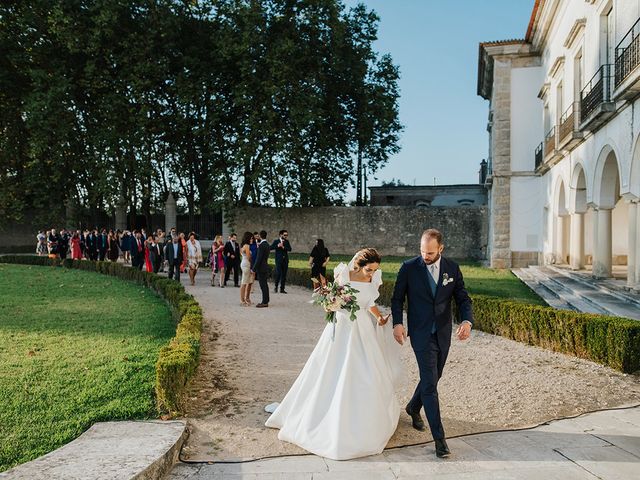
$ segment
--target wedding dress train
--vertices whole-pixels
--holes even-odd
[[[397,427],[400,409],[395,390],[403,375],[400,359],[400,347],[393,338],[391,321],[380,327],[368,310],[379,296],[378,289],[382,282],[380,270],[375,273],[371,283],[349,281],[349,266],[340,263],[334,271],[334,278],[342,284],[349,283],[357,290],[357,301],[360,308],[354,321],[350,320],[347,313],[338,312],[336,325],[328,323],[302,371],[281,403],[267,421],[265,426],[281,429],[277,438],[297,445],[317,455],[337,460],[343,460],[381,453]]]

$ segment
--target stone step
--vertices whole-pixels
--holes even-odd
[[[531,274],[538,282],[546,287],[562,300],[572,306],[574,310],[587,313],[604,314],[610,314],[607,310],[596,303],[585,297],[560,281],[548,272],[543,270],[539,267],[530,267]]]
[[[16,467],[0,474],[0,479],[40,480],[109,479],[159,479],[168,474],[178,459],[179,452],[186,437],[186,423],[182,421],[125,421],[97,423],[75,440],[56,450],[34,460]]]
[[[640,320],[640,307],[634,302],[630,302],[625,298],[619,295],[613,295],[607,290],[603,289],[597,284],[593,284],[583,277],[579,279],[560,271],[558,267],[546,266],[531,266],[529,270],[530,275],[556,293],[561,298],[573,306],[576,310],[588,313],[593,313],[617,316]]]
[[[595,279],[589,274],[585,272],[576,272],[565,268],[554,266],[549,266],[547,267],[555,272],[597,289],[604,293],[611,295],[623,301],[634,304],[640,309],[640,294],[633,291],[630,291],[626,288],[621,286],[615,281],[605,279],[603,280]]]
[[[550,289],[542,283],[540,283],[536,277],[530,272],[528,268],[520,268],[511,270],[516,276],[539,296],[550,306],[557,309],[577,311],[576,309],[557,295],[556,292]]]

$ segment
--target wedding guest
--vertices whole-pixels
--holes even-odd
[[[225,267],[223,251],[224,249],[224,243],[221,235],[216,235],[212,244],[209,255],[210,257],[210,263],[212,271],[211,280],[211,286],[215,286],[215,278],[216,274],[219,274],[219,286],[224,289],[224,281]]]
[[[141,271],[144,264],[144,244],[141,237],[141,233],[136,229],[134,232],[134,238],[131,244],[131,261],[132,267],[137,268]]]
[[[190,232],[189,237],[187,244],[188,259],[189,275],[192,287],[195,283],[195,279],[199,266],[199,264],[202,260],[202,254],[201,245],[199,241],[197,240],[194,232]]]
[[[107,238],[107,242],[108,250],[107,248],[108,256],[109,260],[113,262],[117,262],[120,254],[120,248],[118,239],[114,231],[110,230]]]
[[[62,228],[59,235],[58,244],[58,252],[61,260],[65,260],[69,249],[69,245],[70,237],[65,228]]]
[[[97,246],[99,258],[100,261],[104,261],[108,250],[108,235],[106,229],[103,228],[100,233],[97,240]]]
[[[330,260],[329,250],[326,248],[322,239],[317,239],[316,244],[311,251],[309,259],[309,264],[311,268],[311,276],[313,284],[313,288],[315,289],[323,282],[326,277],[326,267]]]
[[[157,260],[158,265],[157,272],[164,272],[164,248],[166,240],[165,232],[162,229],[158,228],[156,232],[156,242],[159,248],[160,253],[158,257],[158,262]]]
[[[48,237],[48,247],[49,255],[56,257],[57,257],[58,253],[58,247],[59,237],[55,229],[51,229],[51,230]]]
[[[86,237],[88,234],[88,230],[85,229],[84,231],[78,230],[77,231],[80,240],[81,258],[86,258]]]
[[[37,235],[37,239],[36,252],[38,256],[46,255],[48,253],[47,250],[47,245],[46,238],[47,238],[42,230],[40,230]]]
[[[258,244],[260,240],[259,232],[253,232],[253,236],[254,240],[251,244],[250,246],[251,254],[251,262],[252,260],[251,267],[252,271],[254,270],[257,254]]]
[[[224,282],[225,286],[230,276],[231,271],[233,270],[234,276],[234,286],[239,288],[239,264],[240,248],[237,242],[237,236],[235,233],[231,233],[224,247],[225,265],[226,268]]]
[[[152,240],[149,236],[144,242],[144,255],[145,271],[151,273],[153,272],[153,261]]]
[[[263,229],[260,233],[260,239],[254,271],[256,273],[262,293],[262,299],[260,303],[255,306],[258,308],[264,308],[268,307],[269,301],[269,290],[267,280],[269,270],[268,267],[268,260],[270,249],[267,239],[267,232]]]
[[[181,271],[182,273],[186,273],[186,266],[188,257],[187,246],[187,241],[185,238],[185,234],[182,232],[179,233],[180,242],[182,246],[183,252],[183,261],[181,265]]]
[[[98,259],[98,230],[94,228],[90,233],[87,239],[87,244],[86,246],[89,258],[89,259],[94,261]]]
[[[180,280],[180,266],[183,260],[182,254],[183,252],[179,237],[176,235],[171,235],[171,242],[166,243],[164,252],[164,256],[168,263],[168,279],[174,279],[179,282]]]
[[[132,243],[133,239],[131,233],[126,229],[122,234],[120,246],[123,253],[123,257],[125,264],[131,264],[131,253]]]
[[[254,280],[252,271],[251,270],[251,261],[252,259],[250,246],[255,242],[251,232],[245,232],[242,239],[240,248],[241,262],[240,266],[242,274],[240,294],[241,302],[242,306],[247,306],[251,305],[250,298],[251,287]]]
[[[154,234],[155,235],[151,235],[152,242],[153,258],[153,269],[154,273],[159,273],[163,260],[163,252],[164,248],[159,242],[158,236]]]
[[[71,241],[71,256],[73,260],[82,260],[81,238],[81,234],[79,230],[72,235]]]
[[[285,288],[286,278],[288,270],[289,259],[288,254],[292,249],[288,239],[288,231],[283,229],[279,233],[279,237],[271,245],[270,249],[275,251],[275,287],[274,291],[278,293],[278,287],[280,284],[280,293],[286,294]]]

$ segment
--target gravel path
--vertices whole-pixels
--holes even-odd
[[[325,325],[322,311],[309,303],[310,291],[299,287],[289,286],[287,295],[271,293],[271,305],[266,310],[240,306],[239,289],[232,286],[223,289],[209,286],[207,270],[199,272],[195,287],[186,286],[187,291],[195,296],[205,313],[201,363],[192,386],[186,415],[191,433],[180,456],[184,461],[223,461],[260,458],[268,456],[304,453],[300,448],[277,440],[277,431],[263,426],[267,416],[264,406],[283,397],[302,368]],[[549,420],[594,410],[640,402],[640,377],[618,372],[588,361],[521,344],[504,338],[474,331],[469,341],[461,342],[454,339],[439,389],[443,421],[448,436],[535,425]],[[408,416],[402,413],[397,431],[390,441],[388,447],[421,443],[431,440],[430,434],[413,431]],[[402,349],[407,372],[407,384],[397,392],[401,405],[405,405],[417,382],[418,374],[412,351],[408,343]],[[255,303],[261,299],[257,282],[252,297]]]

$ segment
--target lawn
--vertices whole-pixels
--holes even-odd
[[[150,418],[156,416],[154,395],[155,365],[159,349],[176,333],[167,304],[149,290],[138,285],[95,273],[59,268],[0,264],[0,439],[0,471],[30,460],[55,449],[74,439],[94,423],[99,421]]]
[[[526,303],[540,305],[547,305],[537,295],[508,270],[500,270],[483,267],[476,263],[461,263],[461,268],[468,291],[472,294],[486,295]],[[398,271],[403,261],[411,257],[397,257],[387,256],[382,259],[381,267],[383,271],[383,281],[394,282]],[[308,256],[304,254],[290,254],[290,268],[308,268]],[[332,255],[327,271],[331,271],[340,262],[349,262],[353,256],[339,255]],[[274,263],[273,253],[270,257],[270,263]]]

